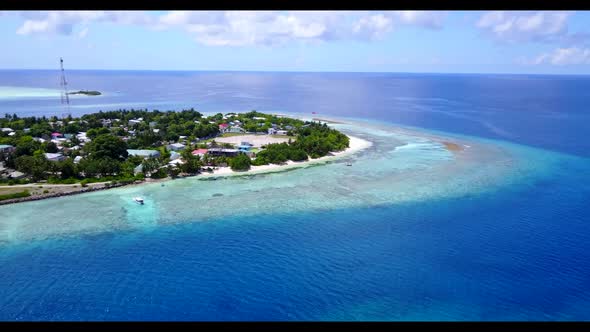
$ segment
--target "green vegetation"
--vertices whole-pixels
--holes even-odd
[[[244,154],[240,154],[235,157],[234,157],[229,160],[229,164],[232,170],[237,171],[246,171],[250,169],[251,161],[249,157]]]
[[[296,141],[287,143],[280,143],[268,144],[265,149],[257,153],[256,158],[253,162],[254,165],[277,164],[283,163],[288,160],[297,161],[303,161],[308,160],[308,156],[312,158],[317,158],[322,157],[333,151],[341,151],[345,149],[349,146],[349,138],[345,135],[334,129],[329,128],[326,124],[312,123],[298,130]]]
[[[31,196],[30,192],[27,190],[23,190],[25,191],[10,194],[6,194],[0,195],[0,201],[5,200],[18,198],[22,198]]]
[[[239,114],[229,113],[224,115],[220,113],[207,117],[191,108],[177,112],[171,111],[123,110],[85,114],[80,118],[34,117],[20,118],[16,115],[6,114],[4,118],[0,118],[0,127],[12,128],[16,134],[9,136],[4,132],[0,132],[0,144],[10,145],[15,148],[0,152],[0,159],[6,168],[18,170],[27,176],[23,179],[0,179],[0,184],[20,184],[45,181],[50,184],[70,184],[79,183],[83,186],[96,182],[128,183],[146,178],[176,177],[180,174],[197,174],[212,167],[229,165],[233,170],[248,170],[251,165],[280,164],[289,160],[300,161],[322,157],[333,151],[340,151],[348,147],[349,141],[347,136],[323,124],[261,113],[255,111]],[[215,143],[216,137],[243,135],[236,133],[220,133],[220,124],[241,128],[250,133],[269,133],[273,130],[286,130],[289,135],[289,143],[269,144],[261,149],[251,149],[255,156],[252,161],[246,153],[234,157],[206,154],[201,157],[192,155],[192,150],[212,147],[235,148],[231,143]],[[167,145],[178,142],[186,145],[180,156],[181,164],[169,165],[172,154]],[[161,156],[144,159],[139,156],[128,156],[127,149],[141,149],[158,150]],[[62,153],[64,161],[46,160],[44,153]],[[52,133],[62,133],[66,138],[52,141]],[[84,131],[88,140],[83,135],[75,136]],[[284,134],[276,137],[285,138]]]

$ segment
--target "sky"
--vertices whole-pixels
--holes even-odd
[[[5,69],[56,69],[62,56],[67,69],[144,70],[309,71],[455,73],[574,74],[590,74],[590,11],[573,11],[0,11],[0,68]]]

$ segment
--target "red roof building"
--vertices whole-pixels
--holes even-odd
[[[209,151],[206,149],[197,149],[191,152],[193,153],[191,154],[196,155],[201,155],[201,156],[207,153]]]
[[[229,127],[229,125],[225,123],[219,125],[219,129],[225,129]]]

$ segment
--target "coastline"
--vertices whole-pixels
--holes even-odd
[[[342,151],[336,152],[331,152],[329,155],[315,159],[309,159],[306,161],[295,162],[293,161],[289,161],[284,164],[275,164],[256,166],[251,166],[251,169],[247,171],[234,171],[229,167],[221,167],[215,170],[211,173],[206,173],[197,176],[201,178],[222,177],[269,173],[282,171],[288,169],[298,168],[320,163],[324,163],[328,161],[338,159],[355,153],[370,147],[374,143],[354,136],[348,135],[350,143],[348,148]]]
[[[216,169],[211,173],[201,173],[196,175],[186,176],[180,176],[176,179],[191,178],[196,177],[200,179],[221,178],[235,176],[240,176],[256,174],[261,174],[277,172],[295,168],[306,167],[310,165],[322,163],[347,156],[372,146],[372,142],[353,136],[347,135],[350,141],[349,147],[343,151],[333,152],[326,156],[299,162],[289,161],[281,165],[274,164],[257,166],[251,166],[251,169],[247,171],[234,171],[229,167],[221,167]],[[161,183],[176,180],[169,177],[161,179],[152,179],[148,178],[141,182],[125,184],[106,185],[110,182],[101,182],[90,184],[88,188],[80,188],[76,190],[63,192],[56,192],[0,201],[0,205],[5,205],[60,197],[81,194],[95,191],[115,188],[137,186],[146,184]],[[32,188],[40,186],[52,188],[47,185],[32,184],[26,185],[17,185],[12,187]],[[76,187],[80,184],[75,184],[71,185],[55,185],[62,188],[71,187]]]

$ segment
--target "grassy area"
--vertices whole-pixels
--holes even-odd
[[[227,137],[242,136],[249,135],[251,134],[241,133],[224,133],[220,136],[223,137]]]
[[[0,201],[5,200],[17,198],[27,197],[31,195],[30,194],[28,190],[24,190],[23,192],[21,189],[21,191],[5,194],[0,194]]]

